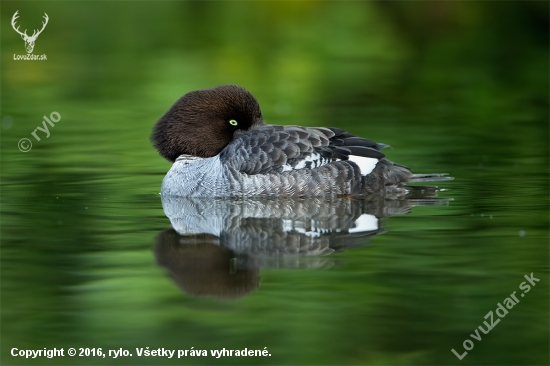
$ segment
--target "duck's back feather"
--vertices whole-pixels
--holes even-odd
[[[242,173],[250,175],[287,172],[292,170],[313,169],[332,163],[340,161],[354,161],[354,157],[361,157],[378,161],[385,157],[379,150],[387,145],[377,143],[349,134],[342,130],[333,128],[312,128],[292,126],[265,125],[255,129],[235,133],[234,139],[220,154],[220,159],[222,163]],[[366,175],[370,172],[361,172]]]

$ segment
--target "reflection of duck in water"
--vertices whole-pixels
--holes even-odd
[[[369,238],[381,232],[380,218],[408,213],[411,207],[418,205],[445,205],[449,200],[432,198],[391,200],[378,196],[358,200],[346,198],[323,199],[233,200],[219,200],[162,196],[163,208],[173,227],[160,233],[156,240],[155,253],[158,263],[169,270],[175,282],[186,292],[193,295],[232,298],[244,296],[259,286],[259,267],[292,268],[326,268],[332,265],[327,254],[365,245]]]
[[[306,197],[356,196],[377,193],[406,193],[405,183],[450,180],[445,174],[412,174],[407,167],[388,160],[380,150],[389,145],[377,143],[336,128],[268,125],[264,123],[258,102],[246,89],[235,85],[227,85],[209,89],[190,92],[178,100],[155,125],[152,137],[155,146],[163,157],[174,163],[163,181],[162,195],[205,197]]]
[[[173,229],[168,229],[161,232],[156,240],[155,253],[158,264],[169,269],[172,277],[181,289],[189,294],[199,296],[210,296],[222,298],[238,298],[246,295],[258,287],[260,281],[258,275],[260,269],[238,268],[235,254],[230,250],[219,245],[219,238],[208,234],[201,234],[186,236],[181,236]]]

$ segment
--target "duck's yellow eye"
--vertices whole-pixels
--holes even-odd
[[[237,126],[238,124],[238,122],[237,121],[232,119],[232,120],[229,121],[229,123],[233,126]]]

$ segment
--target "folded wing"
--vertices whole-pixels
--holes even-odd
[[[266,125],[256,129],[236,133],[234,139],[219,155],[222,162],[238,171],[249,175],[275,173],[304,169],[314,169],[336,161],[353,161],[358,165],[364,175],[369,173],[384,155],[379,150],[387,146],[348,133],[342,130],[334,128],[312,128],[293,126]]]

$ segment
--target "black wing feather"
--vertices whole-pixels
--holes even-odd
[[[385,157],[386,156],[382,153],[372,148],[361,146],[348,146],[347,148],[350,150],[352,155],[354,155],[371,158],[381,159]]]

